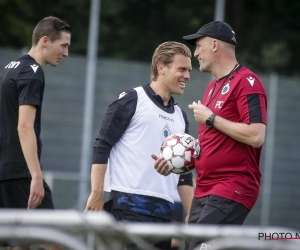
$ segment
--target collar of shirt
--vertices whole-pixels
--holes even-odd
[[[174,105],[176,105],[178,104],[174,102],[174,97],[173,99],[172,95],[169,101],[167,106],[164,106],[164,102],[162,98],[154,92],[152,88],[151,89],[150,84],[147,84],[143,86],[143,88],[147,94],[150,99],[160,108],[165,111],[169,113],[173,113],[174,111]]]

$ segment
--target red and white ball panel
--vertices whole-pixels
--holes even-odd
[[[193,156],[194,154],[194,150],[196,139],[189,135],[185,133],[179,133],[170,136],[166,138],[162,145],[160,152],[161,156],[168,161],[168,165],[172,172],[178,174],[186,174],[192,171],[194,167],[195,160]]]

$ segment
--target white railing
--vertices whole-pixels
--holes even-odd
[[[77,250],[122,250],[122,242],[129,241],[136,243],[141,250],[154,250],[143,239],[150,237],[160,239],[174,237],[183,239],[186,238],[198,238],[204,241],[208,247],[204,249],[212,250],[231,249],[245,249],[249,250],[253,249],[270,250],[300,250],[300,239],[291,239],[300,236],[294,229],[280,227],[234,226],[204,225],[162,224],[117,222],[111,215],[103,211],[99,212],[92,212],[84,213],[73,210],[13,210],[1,210],[0,217],[0,242],[18,242],[19,244],[54,243],[58,244],[68,249]],[[277,235],[281,236],[280,240]],[[288,235],[287,239],[283,238]]]

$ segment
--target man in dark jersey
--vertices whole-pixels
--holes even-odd
[[[117,99],[110,104],[102,122],[100,130],[95,142],[91,178],[91,194],[87,202],[86,210],[108,210],[118,220],[125,220],[133,222],[157,222],[161,223],[172,222],[172,212],[175,194],[178,191],[186,212],[189,213],[193,192],[192,174],[183,175],[169,174],[165,176],[157,173],[153,166],[153,160],[150,156],[154,153],[159,154],[160,148],[165,138],[172,134],[183,132],[189,133],[189,125],[185,112],[178,107],[173,98],[173,94],[182,95],[190,78],[191,64],[191,52],[184,44],[176,42],[165,42],[157,47],[152,58],[152,83],[122,92]],[[150,244],[160,249],[167,250],[171,248],[171,239],[165,240],[149,241]],[[110,199],[104,206],[103,195],[103,190],[111,192]],[[126,249],[139,249],[138,245],[127,244]]]
[[[57,66],[64,58],[68,56],[68,48],[70,44],[71,34],[71,29],[68,24],[56,17],[49,16],[40,21],[34,29],[32,37],[32,46],[29,52],[18,59],[7,64],[2,73],[0,80],[0,208],[22,208],[26,209],[43,208],[53,208],[51,192],[48,186],[43,180],[40,162],[42,143],[40,138],[41,124],[41,113],[45,83],[43,68],[47,65]]]
[[[189,223],[210,224],[242,224],[258,198],[261,175],[259,165],[262,147],[264,141],[267,121],[267,97],[262,83],[258,76],[248,69],[237,62],[235,55],[235,47],[237,43],[234,31],[227,23],[219,21],[214,21],[203,26],[194,34],[182,37],[189,43],[196,46],[194,56],[198,59],[201,72],[210,72],[215,78],[208,86],[201,101],[195,102],[188,107],[193,110],[195,119],[199,124],[198,138],[201,150],[199,159],[195,161],[197,175],[196,186],[189,219]],[[188,243],[186,249],[194,249],[202,240],[196,239]]]

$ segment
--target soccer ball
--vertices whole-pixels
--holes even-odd
[[[168,166],[174,174],[186,174],[192,172],[195,167],[195,158],[197,158],[199,154],[200,149],[198,144],[195,138],[188,134],[184,133],[178,133],[170,136],[165,139],[161,147],[160,152],[160,156],[164,158],[168,162]]]

